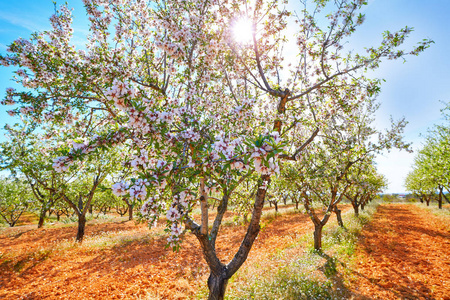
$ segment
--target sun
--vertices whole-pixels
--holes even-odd
[[[241,18],[236,21],[232,27],[233,37],[236,42],[243,44],[247,44],[252,42],[253,40],[254,28],[252,23],[250,19],[245,18]]]

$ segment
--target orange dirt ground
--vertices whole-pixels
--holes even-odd
[[[364,228],[356,253],[358,264],[354,270],[355,279],[352,283],[352,291],[355,299],[441,299],[450,300],[450,220],[434,216],[432,213],[415,205],[395,204],[397,205],[381,205],[371,223]]]
[[[12,228],[0,233],[0,299],[184,299],[194,296],[199,288],[205,287],[209,273],[198,247],[198,241],[188,233],[179,253],[175,253],[170,249],[164,249],[166,236],[161,234],[161,228],[150,230],[143,225],[137,225],[132,221],[127,222],[87,225],[85,242],[80,246],[66,242],[66,246],[61,246],[65,240],[72,240],[76,233],[76,227],[36,229],[34,224],[18,228]],[[308,215],[298,213],[280,216],[274,219],[262,220],[262,229],[245,264],[275,252],[307,232],[312,234],[313,227]],[[221,229],[216,246],[219,257],[227,262],[234,255],[245,233],[241,226],[228,226]],[[114,231],[142,237],[133,241],[124,242],[114,246],[88,246],[95,240],[95,236],[101,236],[110,231]],[[350,209],[350,205],[340,207],[345,211]],[[8,259],[8,253],[15,253],[12,259]]]

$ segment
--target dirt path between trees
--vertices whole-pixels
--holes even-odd
[[[198,246],[198,241],[188,233],[179,253],[175,253],[170,249],[165,249],[166,236],[161,233],[161,229],[150,231],[144,226],[137,226],[131,221],[117,224],[99,224],[88,226],[87,233],[90,237],[80,246],[64,242],[65,238],[73,237],[76,228],[52,228],[39,230],[31,229],[0,236],[0,299],[185,299],[196,294],[199,288],[204,287],[209,273]],[[267,257],[296,240],[306,233],[312,233],[313,225],[308,216],[300,213],[295,213],[261,221],[262,229],[245,264],[256,262]],[[235,253],[245,233],[244,228],[240,226],[230,226],[221,228],[216,247],[219,257],[228,262]],[[101,246],[101,238],[110,231],[115,231],[124,236],[122,242],[109,245]],[[343,212],[350,209],[350,205],[342,205]],[[140,237],[129,241],[126,236]],[[15,252],[14,259],[7,259]]]
[[[353,299],[441,299],[450,300],[450,220],[437,217],[425,209],[414,205],[400,204],[380,205],[371,223],[364,228],[356,253],[357,266],[354,270],[352,286]]]

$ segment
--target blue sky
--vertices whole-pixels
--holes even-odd
[[[394,31],[407,25],[415,28],[407,44],[411,46],[424,38],[432,38],[436,43],[418,57],[408,57],[406,63],[399,61],[387,61],[371,76],[384,78],[386,82],[382,85],[382,91],[378,98],[382,104],[377,114],[376,124],[380,129],[388,126],[390,115],[396,120],[404,116],[409,122],[405,134],[405,140],[412,143],[415,150],[420,149],[423,141],[422,135],[430,128],[441,120],[440,109],[443,105],[439,101],[450,102],[450,63],[448,52],[450,41],[448,31],[450,27],[450,0],[369,0],[369,4],[364,10],[366,21],[355,34],[348,47],[359,51],[365,46],[377,45],[381,40],[381,33],[386,30]],[[51,0],[32,0],[10,1],[0,0],[0,53],[6,53],[6,46],[19,37],[27,38],[32,32],[51,28],[48,19],[54,11],[54,6]],[[414,155],[404,152],[393,151],[378,158],[378,170],[388,178],[390,185],[387,192],[404,192],[403,181],[412,164]],[[74,42],[80,42],[87,31],[84,8],[81,0],[68,0],[69,7],[74,8],[75,21],[74,26],[75,35]],[[0,98],[4,98],[6,87],[14,86],[10,80],[12,76],[11,68],[0,67]],[[7,123],[15,123],[17,119],[9,117],[6,112],[7,107],[0,107],[0,127]],[[58,5],[64,2],[58,0]]]

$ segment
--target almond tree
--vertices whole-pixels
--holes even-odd
[[[448,166],[450,159],[450,128],[449,124],[450,118],[447,112],[449,109],[448,105],[442,111],[445,123],[441,125],[436,125],[428,132],[425,145],[419,151],[414,160],[413,171],[408,174],[405,183],[407,189],[418,195],[422,202],[425,201],[428,206],[432,198],[435,198],[435,194],[437,193],[438,208],[442,209],[442,204],[444,199],[450,203],[444,192],[444,188],[450,193],[450,170]]]
[[[369,157],[366,161],[362,161],[356,165],[354,169],[348,174],[347,179],[351,184],[351,186],[345,194],[345,196],[351,203],[353,207],[355,216],[359,216],[359,208],[364,209],[364,206],[368,203],[385,188],[387,187],[387,180],[382,174],[378,174],[372,157]]]
[[[288,183],[296,185],[303,198],[303,204],[315,227],[314,234],[314,249],[321,251],[322,245],[322,231],[333,212],[337,213],[339,224],[343,225],[337,206],[357,180],[348,180],[349,175],[356,171],[362,165],[366,164],[373,159],[373,155],[387,149],[394,147],[401,149],[409,149],[409,145],[404,143],[401,136],[406,123],[403,119],[396,123],[392,123],[392,127],[384,133],[378,132],[370,125],[373,121],[372,117],[378,106],[373,100],[368,100],[365,106],[360,107],[358,116],[349,122],[337,113],[331,117],[329,126],[307,149],[308,156],[304,155],[299,163],[287,165],[283,171],[283,176]],[[326,210],[321,218],[312,205],[315,201],[321,203]],[[373,141],[378,134],[378,141]]]
[[[245,261],[259,230],[259,223],[267,189],[272,175],[279,171],[279,159],[297,161],[304,149],[327,124],[330,115],[342,112],[351,120],[355,108],[367,98],[362,95],[377,93],[379,81],[366,78],[362,71],[377,68],[383,59],[397,59],[409,54],[416,55],[428,47],[430,41],[426,40],[410,51],[398,49],[412,29],[406,27],[396,32],[384,32],[384,41],[377,47],[369,47],[367,55],[345,53],[343,46],[348,38],[364,20],[364,16],[357,13],[365,1],[315,1],[311,12],[305,0],[295,13],[289,12],[276,1],[256,1],[251,4],[241,0],[221,1],[124,1],[84,0],[91,30],[84,50],[77,50],[71,43],[72,31],[70,10],[63,6],[51,19],[53,30],[34,34],[29,40],[19,39],[8,48],[13,53],[0,57],[3,65],[19,66],[17,82],[35,92],[20,92],[9,89],[4,103],[20,105],[10,113],[22,113],[37,121],[70,122],[74,115],[81,114],[88,125],[97,126],[96,120],[107,120],[110,131],[94,138],[82,149],[83,153],[69,152],[57,161],[57,170],[63,170],[74,161],[84,159],[95,148],[125,145],[135,152],[131,162],[135,170],[135,179],[114,185],[115,194],[146,201],[141,211],[147,212],[150,221],[165,213],[170,231],[169,243],[177,250],[182,224],[197,237],[210,270],[208,285],[210,292],[209,299],[223,299],[227,282]],[[259,175],[251,219],[241,245],[230,263],[222,263],[216,255],[215,242],[231,194],[252,171]],[[212,230],[208,228],[207,186],[210,182],[220,187],[222,195]],[[291,31],[297,32],[293,51],[298,55],[290,62],[284,62],[287,35],[292,36]],[[249,40],[238,41],[234,33],[243,22],[249,24]],[[190,212],[199,197],[202,214],[200,224],[192,219]],[[321,30],[317,18],[324,17],[328,24]],[[334,11],[325,17],[321,11]]]
[[[405,180],[405,185],[406,189],[419,197],[419,198],[423,204],[424,200],[428,207],[431,201],[435,197],[436,191],[436,187],[432,180],[427,176],[429,175],[418,168],[412,170],[414,171],[409,172]]]
[[[46,215],[60,198],[56,191],[61,182],[60,177],[56,171],[52,168],[48,168],[48,157],[45,156],[45,151],[46,145],[40,136],[33,134],[31,126],[18,127],[14,127],[7,126],[7,141],[0,144],[1,157],[0,162],[1,168],[24,178],[36,201],[39,205],[39,214],[38,229],[43,226]]]
[[[10,227],[14,227],[21,216],[29,207],[32,202],[32,196],[29,190],[25,184],[18,179],[14,179],[2,177],[0,179],[0,216],[8,223]]]

